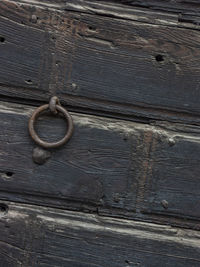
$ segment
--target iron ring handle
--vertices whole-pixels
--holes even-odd
[[[71,116],[66,109],[61,106],[58,99],[57,99],[56,103],[55,101],[56,97],[52,97],[49,104],[46,104],[39,107],[34,111],[30,119],[29,118],[29,122],[28,126],[30,135],[35,142],[36,143],[42,147],[45,148],[56,148],[61,146],[68,142],[71,137],[73,133],[73,121]],[[44,111],[49,109],[51,106],[51,109],[50,109],[54,114],[58,112],[54,112],[56,111],[58,111],[63,114],[65,119],[66,119],[68,126],[67,132],[65,136],[60,140],[55,142],[51,142],[51,143],[44,141],[39,137],[35,130],[35,123],[40,114]],[[52,102],[54,105],[54,111],[52,109]]]

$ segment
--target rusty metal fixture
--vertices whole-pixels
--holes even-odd
[[[46,163],[46,162],[51,156],[51,152],[48,151],[48,150],[38,147],[37,147],[33,149],[33,161],[37,164],[41,165],[45,163]]]
[[[71,116],[66,109],[61,106],[59,101],[57,97],[52,97],[50,100],[49,104],[44,104],[46,105],[41,106],[34,111],[29,121],[29,122],[28,126],[30,135],[35,142],[36,143],[42,147],[47,148],[56,148],[63,145],[67,142],[68,142],[71,137],[73,133],[73,121]],[[49,109],[52,113],[56,114],[59,112],[63,114],[65,119],[67,120],[68,128],[66,135],[60,140],[55,142],[50,143],[42,140],[40,139],[35,130],[35,123],[37,119],[43,111],[47,110]]]
[[[56,108],[56,105],[61,105],[59,100],[58,97],[54,96],[50,99],[49,104],[49,108],[52,113],[57,114],[58,112]]]

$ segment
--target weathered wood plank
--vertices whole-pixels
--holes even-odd
[[[105,2],[101,0],[93,1],[86,1],[77,0],[73,1],[59,1],[62,7],[65,3],[67,10],[71,10],[75,11],[100,14],[102,13],[102,9],[106,10],[107,14],[112,15],[115,17],[120,17],[124,19],[143,21],[151,23],[163,24],[167,24],[171,26],[175,25],[179,27],[198,28],[200,20],[200,4],[198,0],[192,1],[182,1],[178,0],[173,1],[153,0],[140,0],[136,1],[122,0],[109,0]],[[55,0],[53,0],[50,2],[55,4],[59,2]],[[17,0],[21,2],[26,2],[26,0]],[[121,12],[118,10],[121,9]]]
[[[116,2],[129,5],[134,7],[135,6],[140,6],[146,8],[168,12],[182,13],[186,13],[190,14],[194,13],[195,15],[199,15],[200,9],[200,4],[198,0],[163,0],[135,0],[137,1],[129,0],[111,0],[111,2]]]
[[[200,203],[199,176],[200,138],[200,130],[198,126],[192,126],[173,124],[148,125],[73,113],[75,125],[75,132],[69,143],[61,149],[53,151],[50,159],[43,165],[36,165],[32,159],[32,151],[35,146],[29,137],[27,128],[28,120],[33,109],[32,107],[8,103],[0,103],[0,185],[0,198],[12,201],[25,202],[89,212],[95,212],[111,216],[120,216],[173,224],[188,227],[199,227],[196,221],[200,219],[199,207]],[[38,131],[43,139],[54,140],[62,136],[65,130],[65,125],[62,119],[57,119],[50,117],[43,117],[39,122]]]
[[[71,208],[78,206],[79,209],[87,203],[93,205],[92,209],[96,211],[98,205],[110,206],[121,208],[125,206],[125,202],[134,202],[134,192],[136,188],[128,189],[128,181],[132,171],[132,149],[130,135],[136,135],[135,140],[137,141],[139,132],[132,128],[132,123],[114,120],[108,120],[101,118],[79,114],[73,114],[75,125],[74,135],[68,144],[61,149],[52,152],[52,156],[45,164],[40,166],[34,163],[32,159],[32,152],[34,145],[28,134],[28,119],[33,109],[25,106],[10,104],[2,104],[0,114],[0,124],[1,128],[0,139],[0,154],[1,185],[0,190],[4,192],[13,192],[21,194],[21,200],[32,199],[31,195],[38,196],[38,200],[47,205],[50,197],[55,205],[67,206]],[[50,140],[57,139],[64,135],[65,128],[65,122],[61,119],[57,119],[50,117],[40,121],[39,133],[43,139],[50,137]],[[114,199],[121,196],[122,200],[118,201]],[[8,198],[13,197],[8,195]],[[42,201],[40,197],[44,198]]]
[[[106,0],[108,1],[102,0],[91,1],[87,0],[68,0],[70,1],[62,0],[45,0],[41,2],[34,0],[11,0],[16,2],[36,4],[41,6],[50,3],[50,7],[62,8],[65,7],[69,10],[74,10],[84,12],[91,12],[91,10],[98,7],[99,9],[106,4],[108,8],[112,6],[113,8],[117,7],[134,9],[139,7],[142,10],[147,11],[145,12],[151,11],[159,13],[159,12],[175,14],[182,15],[187,15],[192,18],[193,16],[198,17],[200,16],[200,4],[198,0],[140,0]],[[185,21],[190,22],[196,24],[195,21]]]
[[[6,203],[9,209],[5,215],[1,211],[0,220],[0,243],[1,249],[0,253],[1,265],[13,267],[20,266],[80,266],[118,267],[125,266],[168,266],[172,267],[185,266],[199,266],[200,262],[200,236],[199,232],[190,230],[182,230],[171,227],[138,222],[101,217],[94,215],[89,215],[82,213],[56,210],[56,209],[27,205],[21,205],[14,203]]]
[[[189,216],[195,218],[200,217],[199,204],[200,206],[200,181],[199,170],[200,166],[199,164],[200,142],[199,137],[185,136],[184,134],[174,133],[170,138],[166,137],[161,137],[162,141],[160,143],[158,135],[155,140],[152,141],[152,147],[150,159],[148,163],[147,180],[145,195],[145,212],[150,213],[166,214],[185,218]]]
[[[47,54],[51,52],[48,48],[48,45],[46,45],[46,51],[44,50],[45,46],[44,45],[48,36],[45,32],[34,28],[33,27],[31,31],[23,25],[18,24],[14,23],[7,19],[0,18],[0,58],[2,66],[0,74],[0,83],[11,87],[14,83],[21,90],[28,85],[36,90],[40,87],[41,81],[45,88],[45,76],[48,69],[50,70],[51,64],[48,60],[49,56]],[[49,62],[49,68],[47,66]],[[51,50],[51,45],[49,47]],[[50,44],[50,41],[47,43]]]
[[[147,15],[147,23],[138,21],[139,14],[133,19],[118,19],[107,13],[106,5],[104,4],[100,13],[89,14],[82,12],[67,12],[62,4],[49,5],[44,3],[43,6],[35,5],[34,11],[31,4],[25,4],[7,1],[1,1],[0,6],[0,34],[5,40],[0,46],[3,52],[1,57],[6,68],[0,70],[1,95],[46,101],[51,94],[58,94],[66,104],[76,107],[88,109],[95,113],[99,111],[107,111],[107,115],[111,114],[122,114],[132,117],[174,120],[195,123],[199,123],[199,116],[200,110],[198,101],[200,77],[199,69],[199,31],[195,30],[164,25],[154,21],[150,24],[151,18],[155,17],[157,13]],[[16,43],[18,36],[30,36],[30,41],[25,38],[21,44]],[[31,55],[24,56],[24,50],[31,50]],[[5,72],[10,65],[11,73]],[[38,39],[34,37],[39,33]],[[162,21],[161,16],[157,21]],[[16,51],[17,55],[11,56]],[[16,84],[21,85],[16,89]],[[120,13],[120,9],[115,11]]]

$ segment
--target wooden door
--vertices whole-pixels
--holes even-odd
[[[12,0],[2,0],[0,4],[0,173],[0,267],[33,266],[107,267],[150,266],[200,266],[200,167],[199,163],[200,153],[200,52],[199,1],[120,1],[54,0],[48,1]],[[74,133],[69,142],[58,149],[41,149],[31,138],[28,131],[28,122],[34,110],[41,105],[48,103],[50,96],[59,96],[62,106],[70,112],[74,122]],[[42,139],[50,141],[61,138],[66,131],[65,120],[48,114],[38,119],[37,132]],[[33,152],[38,148],[43,157],[43,162],[35,162]]]

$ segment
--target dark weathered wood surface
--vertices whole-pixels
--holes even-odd
[[[124,0],[95,1],[81,0],[66,1],[62,0],[2,0],[0,4],[0,98],[0,184],[0,266],[5,267],[31,266],[116,267],[140,266],[193,267],[200,266],[200,204],[200,162],[200,108],[199,104],[200,94],[200,2],[196,0],[138,0],[134,1]],[[64,104],[71,110],[75,125],[75,132],[69,143],[59,149],[46,152],[46,162],[40,166],[33,162],[33,150],[37,147],[29,137],[27,126],[29,117],[35,107],[49,100],[51,95],[58,95]],[[62,137],[65,132],[65,124],[62,119],[47,115],[38,120],[37,131],[44,140],[56,140]]]
[[[92,0],[94,1],[86,0],[44,0],[40,2],[33,0],[11,0],[14,2],[27,3],[32,4],[36,4],[41,6],[50,3],[49,7],[54,7],[67,10],[74,10],[82,12],[91,12],[95,9],[97,13],[102,7],[106,5],[107,12],[112,9],[115,10],[120,7],[126,10],[131,10],[138,9],[142,12],[143,11],[147,13],[153,12],[157,12],[158,16],[161,14],[166,15],[172,14],[175,18],[177,14],[181,22],[189,23],[198,25],[199,20],[192,20],[192,18],[199,18],[200,14],[200,5],[199,0],[139,0]],[[186,16],[190,19],[183,19],[182,21],[182,16]]]
[[[70,1],[60,0],[52,0],[51,3],[59,3],[62,8],[65,4],[66,5],[65,9],[82,12],[101,14],[102,13],[102,9],[106,10],[107,15],[112,15],[111,14],[115,17],[120,17],[124,19],[129,19],[148,22],[150,23],[165,24],[169,24],[173,19],[173,23],[169,26],[187,27],[192,28],[199,26],[200,18],[200,4],[199,0],[193,0],[195,1],[187,0],[189,1],[181,0],[140,0],[136,1],[128,0],[109,0],[105,1],[99,0],[94,1],[84,0],[84,2],[81,0]],[[26,2],[26,0],[20,0],[20,2]],[[121,7],[121,12],[115,12],[119,10]]]
[[[21,205],[14,203],[6,203],[8,206],[8,212],[0,212],[0,226],[1,230],[0,241],[0,252],[1,266],[17,267],[20,266],[33,266],[31,267],[45,266],[94,267],[121,267],[138,266],[189,267],[198,267],[200,264],[200,236],[199,232],[190,230],[185,230],[166,226],[115,219],[75,212],[64,211],[36,206],[26,205]]]
[[[110,0],[110,2],[114,3],[116,2],[129,5],[130,6],[135,7],[133,6],[138,6],[154,10],[167,12],[171,12],[175,13],[192,15],[193,14],[197,16],[199,16],[200,8],[200,4],[199,0],[151,0]]]
[[[72,113],[75,124],[75,131],[73,137],[67,145],[60,149],[52,152],[51,158],[43,165],[36,165],[32,159],[32,151],[35,146],[29,137],[27,127],[29,117],[34,108],[15,104],[1,103],[0,108],[0,185],[0,198],[15,201],[26,202],[84,211],[97,212],[101,214],[161,222],[181,225],[185,227],[200,227],[194,222],[200,219],[199,207],[200,203],[199,181],[200,133],[199,127],[174,124],[161,123],[153,126],[143,124]],[[64,122],[51,117],[42,117],[37,129],[42,138],[54,140],[64,134],[65,128]]]
[[[58,0],[40,1],[30,0],[0,1],[0,96],[2,101],[17,102],[13,104],[0,101],[0,266],[5,267],[31,266],[108,267],[150,266],[177,267],[193,267],[200,266],[200,226],[200,164],[200,129],[198,125],[200,121],[200,85],[200,3],[196,0],[171,0],[167,1],[157,0],[116,0],[102,1],[74,0],[70,1]],[[34,108],[46,101],[53,95],[57,95],[68,108],[79,113],[72,113],[75,125],[75,132],[70,142],[60,149],[48,151],[47,160],[42,166],[33,162],[33,150],[36,146],[30,138],[27,127],[29,118]],[[40,136],[46,140],[54,140],[60,138],[65,133],[65,124],[61,118],[45,116],[38,121],[37,129]],[[116,118],[109,119],[103,116]]]
[[[78,205],[79,209],[85,204],[89,203],[94,205],[93,209],[96,211],[98,205],[124,207],[126,201],[132,203],[135,195],[128,186],[128,182],[129,178],[132,174],[132,148],[131,141],[129,136],[136,135],[135,140],[138,140],[138,132],[131,128],[132,124],[115,120],[108,120],[101,118],[79,114],[73,114],[75,125],[74,135],[68,144],[62,148],[52,152],[52,156],[45,164],[40,166],[34,163],[32,159],[32,151],[35,146],[29,136],[28,131],[28,120],[33,109],[25,106],[8,104],[1,104],[0,125],[1,129],[0,136],[0,147],[1,191],[19,193],[22,201],[31,200],[31,195],[35,195],[38,201],[44,204],[52,203],[65,207],[67,206],[72,207]],[[65,131],[65,121],[49,118],[41,120],[39,130],[41,138],[51,137],[49,140],[61,138]],[[115,198],[123,198],[120,200],[115,202]],[[10,171],[13,175],[9,176]],[[74,201],[74,204],[68,201]]]
[[[193,123],[200,123],[199,116],[200,112],[199,101],[200,66],[199,45],[200,37],[198,25],[188,26],[178,21],[178,15],[171,13],[170,15],[162,14],[152,10],[148,12],[130,8],[125,9],[120,5],[115,6],[105,2],[71,1],[65,3],[61,1],[36,3],[29,1],[22,3],[3,0],[0,4],[0,35],[1,39],[0,48],[0,56],[1,64],[5,67],[0,69],[0,95],[21,99],[46,101],[51,94],[56,94],[62,98],[64,103],[72,107],[81,108],[94,113],[106,111],[107,116],[111,114],[125,114],[127,118],[152,119],[161,119],[183,121]],[[77,12],[76,8],[79,8],[81,12]]]

